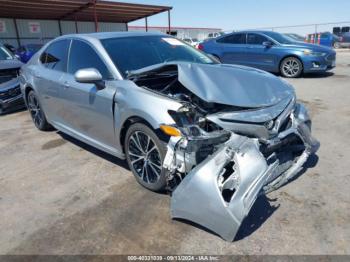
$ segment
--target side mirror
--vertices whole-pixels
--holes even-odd
[[[86,69],[81,69],[76,72],[74,76],[76,81],[80,83],[91,83],[96,85],[96,86],[99,90],[104,88],[105,87],[104,82],[102,76],[98,70],[94,68],[84,68]]]
[[[262,43],[263,45],[264,46],[268,48],[272,47],[273,45],[274,44],[270,41],[266,41]]]

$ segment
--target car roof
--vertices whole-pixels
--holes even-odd
[[[275,33],[279,33],[277,32],[265,30],[247,30],[243,31],[237,31],[232,33],[260,33],[262,34],[274,32]]]
[[[172,37],[168,35],[163,33],[153,32],[99,32],[97,33],[75,34],[70,34],[59,37],[60,39],[69,38],[74,38],[89,39],[93,38],[94,39],[99,39],[99,40],[112,38],[125,37],[145,36],[160,36],[160,35]]]

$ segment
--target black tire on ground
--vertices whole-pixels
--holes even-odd
[[[303,70],[303,65],[301,61],[296,57],[291,56],[283,59],[280,64],[280,72],[283,77],[292,78],[296,78],[300,76],[302,74]]]
[[[42,131],[49,131],[54,129],[48,122],[46,118],[45,114],[41,106],[38,98],[36,94],[32,89],[28,94],[26,99],[28,107],[29,112],[32,118],[33,122],[38,129]]]
[[[339,42],[334,42],[333,45],[333,47],[337,49],[341,47],[340,46]]]
[[[160,140],[153,130],[144,124],[140,123],[136,123],[128,128],[125,138],[124,147],[127,161],[130,169],[139,183],[146,188],[153,191],[163,191],[166,186],[166,173],[162,166],[166,153],[166,143]]]

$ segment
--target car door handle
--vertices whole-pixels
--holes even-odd
[[[64,83],[64,88],[66,89],[70,87],[69,83],[66,81]]]

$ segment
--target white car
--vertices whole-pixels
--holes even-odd
[[[183,41],[189,44],[194,47],[197,47],[198,43],[199,45],[199,40],[196,38],[186,38],[182,39]]]

